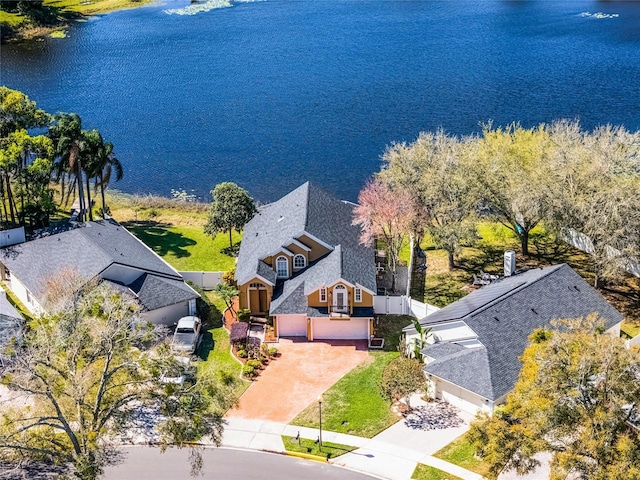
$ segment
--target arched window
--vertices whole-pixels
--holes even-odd
[[[304,255],[298,254],[296,256],[295,254],[293,261],[293,265],[294,269],[300,269],[306,267],[306,259]]]
[[[287,278],[289,275],[289,267],[287,258],[283,256],[281,256],[276,259],[276,274],[277,278]]]

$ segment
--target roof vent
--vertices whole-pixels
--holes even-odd
[[[507,277],[515,275],[516,267],[516,256],[514,251],[506,251],[504,254],[504,276]]]
[[[278,220],[278,224],[279,223],[285,218],[281,215]]]

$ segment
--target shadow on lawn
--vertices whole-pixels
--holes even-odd
[[[164,256],[169,253],[173,254],[177,258],[187,257],[192,254],[184,248],[197,244],[196,241],[181,234],[173,232],[169,230],[170,224],[149,220],[144,221],[135,221],[123,222],[123,226],[132,232],[138,238],[160,256]]]

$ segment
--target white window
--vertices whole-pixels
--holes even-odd
[[[362,301],[362,290],[359,288],[355,288],[354,299],[354,301],[359,303],[360,302]]]
[[[286,257],[282,256],[281,256],[276,259],[276,274],[277,278],[287,278],[289,275],[288,270],[288,261]]]
[[[327,301],[327,293],[326,288],[322,287],[320,290],[320,302],[324,302],[323,303]]]
[[[254,289],[266,289],[266,288],[263,284],[259,283],[250,283],[249,288]]]
[[[306,259],[304,255],[298,254],[294,256],[293,265],[294,269],[300,269],[305,267],[306,265]]]

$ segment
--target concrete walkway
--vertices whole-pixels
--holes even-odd
[[[371,439],[345,434],[326,431],[322,432],[323,441],[359,447],[354,451],[339,457],[331,463],[389,480],[409,480],[418,463],[429,465],[466,480],[482,480],[481,476],[445,461],[432,457],[433,453],[467,430],[468,423],[450,428],[417,432],[407,426],[403,420]],[[284,453],[285,449],[281,436],[296,437],[299,432],[301,438],[318,439],[318,429],[308,428],[261,420],[253,420],[234,418],[228,418],[223,440],[223,446]]]

